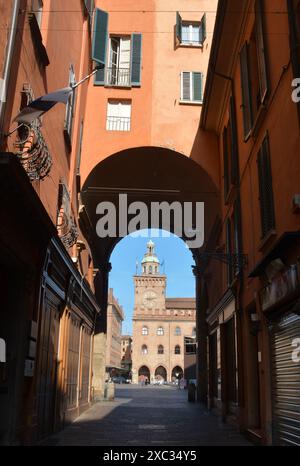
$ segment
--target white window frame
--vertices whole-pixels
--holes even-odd
[[[203,45],[200,41],[200,36],[201,32],[200,30],[201,22],[185,21],[182,22],[182,27],[189,27],[189,41],[187,42],[181,40],[180,45],[186,46],[203,47]],[[197,42],[193,41],[193,27],[195,27],[196,25],[199,29],[199,41]]]
[[[202,72],[194,71],[182,71],[180,75],[181,85],[181,90],[180,103],[185,104],[190,104],[199,105],[203,104],[203,99],[198,101],[194,100],[191,99],[192,96],[193,98],[193,73],[201,73],[202,75],[202,80],[203,80],[204,77]],[[190,100],[183,99],[183,73],[188,73],[190,74]],[[203,85],[203,81],[202,81],[202,85]]]
[[[157,328],[157,332],[156,332],[158,336],[163,336],[164,335],[164,331],[163,326],[162,328],[161,326]]]
[[[129,132],[131,131],[131,127],[132,107],[132,101],[129,99],[108,99],[107,104],[106,125],[106,131],[123,132]],[[128,117],[123,117],[119,116],[109,115],[109,105],[110,101],[114,101],[116,103],[122,104],[122,102],[127,103],[129,104],[130,110],[130,116]],[[109,122],[109,118],[115,118],[119,118],[119,122],[120,124],[122,122],[121,118],[128,118],[128,123],[129,124],[124,126],[125,129],[120,129],[122,126],[118,125],[118,121],[115,122],[115,127],[111,128],[109,127],[110,123]]]
[[[131,62],[132,44],[131,35],[109,35],[109,42],[107,58],[107,63],[105,77],[105,87],[131,87]],[[127,70],[127,68],[120,67],[121,45],[121,41],[126,39],[129,40],[130,46],[130,57],[128,65],[128,77],[118,74],[116,83],[111,83],[112,73],[111,69],[112,69],[111,55],[112,53],[112,43],[114,39],[119,41],[117,56],[116,70],[118,70],[117,73],[121,70]]]

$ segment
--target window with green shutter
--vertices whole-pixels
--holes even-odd
[[[141,85],[141,66],[142,44],[142,35],[138,33],[134,33],[133,35],[132,33],[131,55],[131,84],[133,87],[137,87]]]
[[[203,73],[199,72],[181,72],[181,102],[185,102],[202,103],[203,99]]]
[[[108,34],[108,13],[98,8],[96,8],[94,19],[94,31],[93,35],[92,56],[93,61],[105,67],[106,63],[107,54]],[[99,70],[98,70],[95,76],[95,85],[104,85],[105,77],[105,73],[104,68]]]
[[[176,38],[179,45],[192,46],[202,46],[206,39],[206,15],[205,13],[200,21],[183,21],[179,13],[177,11],[176,18]]]
[[[265,18],[264,7],[264,0],[255,0],[255,22],[249,42],[245,43],[240,54],[240,62],[242,87],[244,132],[245,139],[248,139],[254,127],[256,127],[260,120],[260,116],[266,99],[269,92],[269,81],[267,60],[265,30],[264,22]]]
[[[182,19],[178,11],[176,14],[176,36],[179,42],[180,43],[181,43],[182,37]]]
[[[272,181],[271,162],[270,155],[269,138],[267,134],[258,153],[257,163],[258,167],[259,189],[259,197],[260,205],[261,219],[262,239],[270,232],[275,229],[275,215],[273,193]]]

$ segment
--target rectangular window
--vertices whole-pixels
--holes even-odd
[[[240,59],[241,79],[242,87],[244,134],[245,140],[249,137],[253,128],[258,120],[269,90],[269,82],[267,62],[263,5],[263,0],[256,0],[255,5],[255,24],[249,42],[246,42],[242,48],[240,55]]]
[[[187,102],[202,103],[203,97],[203,73],[199,72],[181,72],[181,102]]]
[[[43,5],[43,1],[41,0],[32,0],[31,3],[32,12],[33,12],[36,18],[39,27],[41,27],[42,15]]]
[[[223,131],[223,153],[224,175],[224,191],[225,203],[230,190],[231,186],[235,186],[238,182],[239,174],[238,151],[237,136],[235,105],[232,95],[230,99],[229,114],[229,120],[228,125]]]
[[[75,110],[76,89],[70,95],[70,96],[66,105],[65,127],[64,130],[69,139],[69,143],[71,143],[73,125],[73,121]],[[72,86],[76,84],[76,81],[74,69],[73,65],[71,65],[69,71],[69,86]]]
[[[107,112],[106,129],[108,131],[130,131],[131,127],[131,100],[116,100],[110,99],[108,102]]]
[[[226,222],[226,254],[230,256],[232,255],[233,251],[233,231],[231,218],[228,218]],[[228,286],[230,286],[232,282],[234,274],[234,270],[233,267],[232,262],[230,259],[227,264],[227,282]]]
[[[192,21],[183,21],[179,13],[177,11],[176,20],[176,36],[178,41],[180,45],[191,45],[202,46],[206,38],[206,14],[204,14],[200,22]]]
[[[275,216],[272,181],[271,162],[270,158],[269,139],[268,134],[264,140],[260,150],[258,154],[257,162],[258,166],[259,188],[259,195],[261,218],[262,238],[265,238],[268,233],[275,229]]]
[[[181,40],[181,44],[193,44],[200,45],[200,24],[192,23],[183,23],[182,26]]]
[[[131,84],[130,61],[131,61],[131,36],[117,37],[110,37],[109,48],[109,58],[108,65],[106,68],[106,77],[105,84],[109,86],[129,87]]]

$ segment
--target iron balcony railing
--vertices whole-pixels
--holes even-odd
[[[130,68],[122,68],[108,67],[110,68],[106,68],[106,77],[105,81],[106,85],[110,86],[129,87],[130,87],[131,83]]]
[[[108,116],[107,119],[106,125],[106,129],[110,131],[130,131],[130,125],[131,121],[130,117],[109,116]]]

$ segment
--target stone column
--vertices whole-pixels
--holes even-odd
[[[197,340],[196,370],[197,378],[197,401],[207,404],[208,400],[208,379],[207,356],[207,344],[208,328],[206,320],[206,301],[205,284],[203,274],[200,268],[194,265],[193,270],[196,281],[196,318]]]
[[[108,283],[109,273],[111,269],[111,263],[106,263],[97,270],[94,277],[95,295],[101,309],[101,314],[97,319],[95,329],[93,359],[93,371],[92,384],[94,392],[94,400],[98,401],[102,400],[104,396],[105,374],[106,348],[107,311],[108,293]]]

